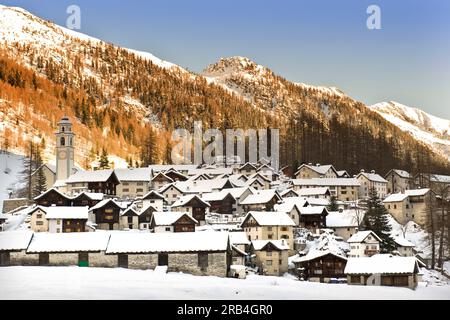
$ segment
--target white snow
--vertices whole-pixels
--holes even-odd
[[[27,253],[52,252],[73,252],[88,251],[93,252],[106,250],[110,236],[110,232],[75,232],[73,233],[35,233],[27,250]]]
[[[26,250],[33,236],[33,233],[28,231],[24,232],[25,231],[11,231],[7,232],[0,232],[0,250]]]
[[[9,188],[13,188],[11,190],[19,186],[20,177],[20,173],[23,169],[23,156],[8,153],[4,152],[0,152],[0,212],[2,211],[3,205],[3,200],[10,198],[9,197]]]
[[[185,216],[196,224],[197,224],[197,221],[189,215],[189,212],[153,212],[153,221],[156,226],[169,226],[173,224],[177,221],[182,217]]]
[[[388,273],[392,274],[407,273],[413,273],[415,268],[419,269],[418,268],[417,259],[414,257],[405,257],[393,256],[389,254],[377,254],[370,257],[349,258],[346,265],[344,273],[349,274],[365,274]]]
[[[400,128],[401,130],[409,133],[416,139],[425,143],[439,153],[450,159],[450,121],[433,116],[419,109],[406,106],[391,100],[390,102],[384,102],[369,106],[370,109],[378,113],[388,121]]]
[[[88,207],[76,207],[56,206],[52,206],[50,207],[40,207],[45,213],[46,211],[46,219],[88,219]]]
[[[350,286],[343,284],[327,284],[296,281],[292,276],[280,277],[248,275],[246,279],[221,278],[209,276],[196,276],[179,273],[162,273],[149,270],[136,270],[116,268],[48,267],[2,267],[0,274],[0,282],[2,286],[0,293],[0,299],[93,299],[108,300],[131,299],[141,300],[186,299],[227,299],[284,300],[333,299],[344,300],[385,299],[389,300],[404,299],[408,300],[429,299],[437,299],[448,300],[450,296],[450,286],[437,286],[421,284],[416,290],[403,288],[372,286]]]
[[[116,233],[112,233],[106,253],[144,253],[167,252],[185,252],[208,251],[225,251],[228,247],[228,232],[192,232],[170,233],[137,233],[120,232]]]

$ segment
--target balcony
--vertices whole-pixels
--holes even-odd
[[[366,256],[370,256],[369,257],[378,253],[379,253],[379,250],[377,249],[366,249],[365,251],[364,249],[364,253]]]

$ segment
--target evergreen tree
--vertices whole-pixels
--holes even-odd
[[[34,150],[35,148],[34,144],[31,140],[28,145],[27,154],[23,159],[23,169],[19,172],[20,180],[20,187],[14,191],[14,196],[20,198],[25,198],[31,200],[33,196],[32,183],[32,174],[35,170],[34,159],[35,154]]]
[[[148,133],[144,141],[144,143],[141,149],[141,163],[143,167],[145,167],[149,165],[156,164],[158,161],[158,149],[157,138],[156,134],[152,128],[148,128]]]
[[[384,253],[388,253],[395,250],[396,246],[394,240],[391,235],[392,228],[389,224],[388,216],[389,214],[387,210],[382,203],[381,199],[378,196],[377,192],[375,188],[371,188],[369,191],[369,197],[367,200],[367,205],[368,209],[364,218],[364,225],[366,230],[371,230],[382,240],[380,244],[380,250]]]
[[[99,162],[99,169],[109,169],[110,167],[109,161],[108,158],[107,150],[104,148],[102,148],[102,151]]]
[[[337,199],[333,194],[330,199],[330,202],[328,206],[327,207],[328,210],[331,211],[338,211],[339,207],[338,209]]]
[[[42,166],[43,164],[40,147],[36,147],[35,152],[34,163],[34,167],[35,165],[36,169],[33,180],[33,197],[35,197],[46,191],[47,185],[46,177],[45,177]]]

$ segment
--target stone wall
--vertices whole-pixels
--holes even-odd
[[[133,269],[153,269],[157,266],[158,262],[158,258],[156,254],[131,254],[129,255],[128,256],[128,268]]]
[[[184,272],[196,275],[207,275],[225,277],[227,276],[227,255],[224,251],[223,253],[208,253],[208,266],[204,272],[198,265],[198,253],[179,253],[169,254],[169,266],[168,271],[179,272]]]
[[[26,254],[24,249],[23,251],[17,252],[11,252],[10,255],[10,265],[13,266],[35,266],[39,265],[39,255],[37,254]]]
[[[49,265],[52,266],[78,266],[78,261],[79,261],[78,257],[78,253],[52,253],[50,254],[49,255]]]
[[[109,267],[113,268],[118,266],[118,259],[117,255],[107,255],[103,252],[99,252],[97,253],[89,253],[89,266],[92,267]]]

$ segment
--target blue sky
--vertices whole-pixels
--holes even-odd
[[[108,1],[42,0],[0,0],[2,4],[22,7],[39,16],[64,26],[67,18],[66,9],[69,4],[79,4],[82,15],[82,32],[122,46],[150,52],[161,58],[198,72],[221,57],[238,55],[245,56],[272,69],[276,73],[292,81],[319,85],[336,86],[355,98],[368,104],[391,100],[418,107],[434,115],[450,119],[450,1],[438,0],[421,1],[407,0],[344,0],[340,1],[266,0],[149,0]],[[367,8],[371,3],[381,7],[381,30],[370,30],[366,28]]]

